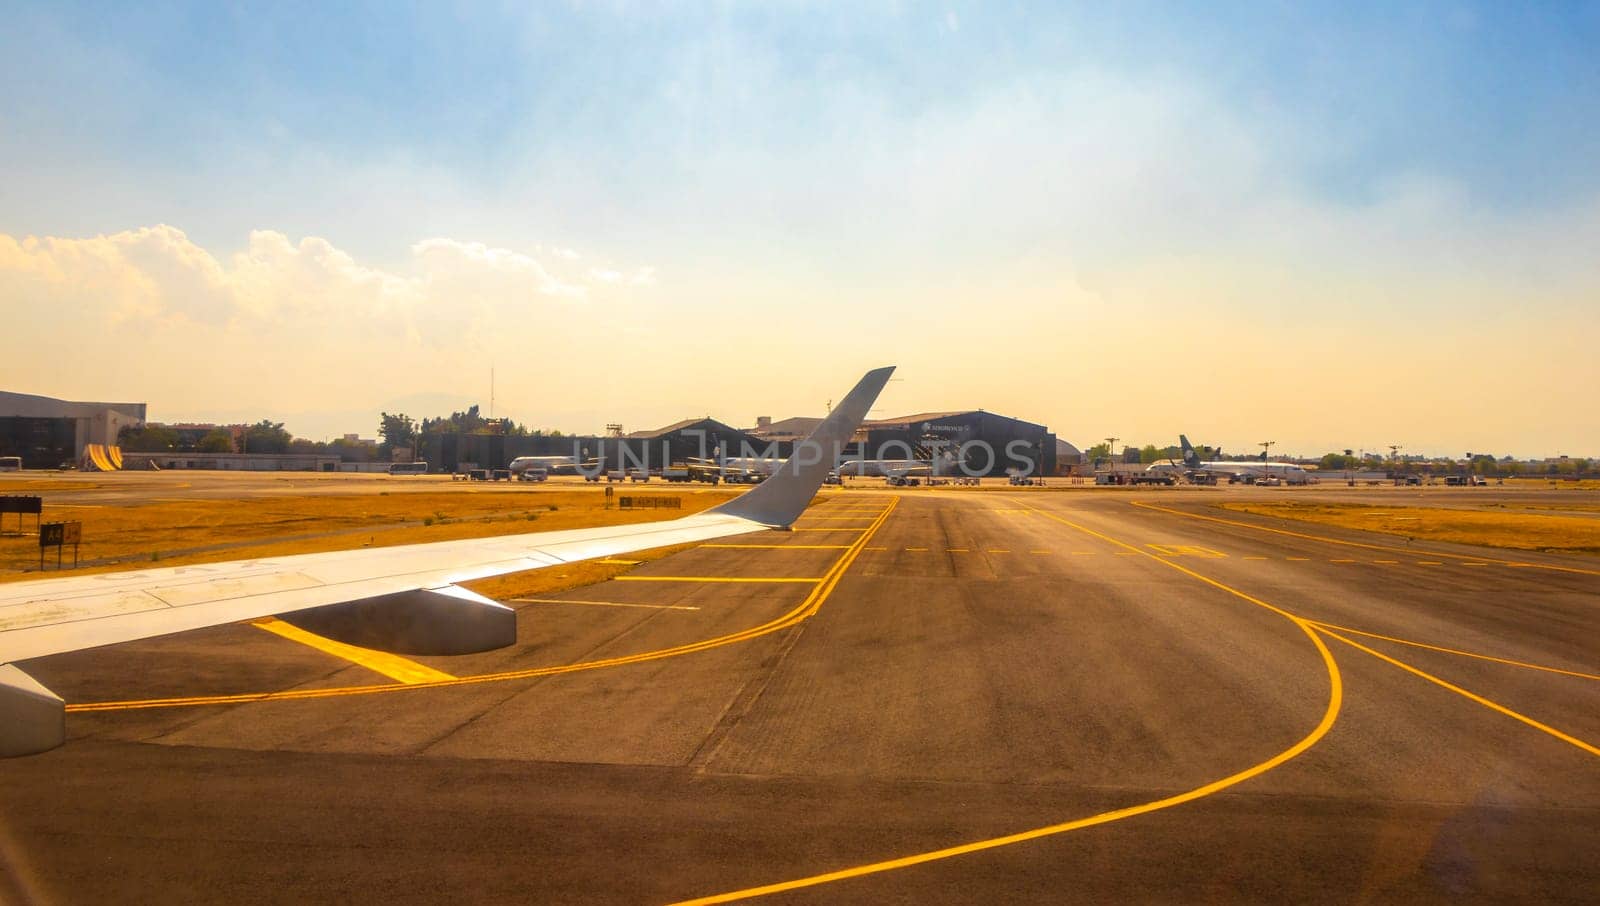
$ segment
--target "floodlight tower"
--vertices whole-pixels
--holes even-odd
[[[1105,438],[1107,445],[1107,456],[1108,462],[1111,462],[1113,466],[1113,471],[1115,471],[1114,449],[1116,441],[1121,438],[1113,436],[1109,436]]]
[[[1271,471],[1269,461],[1269,452],[1271,447],[1277,443],[1274,439],[1258,444],[1263,447],[1263,467],[1269,476]]]

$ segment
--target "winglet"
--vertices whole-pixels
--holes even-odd
[[[894,365],[869,371],[806,439],[797,443],[792,454],[773,475],[751,491],[709,511],[746,519],[773,527],[785,527],[791,524],[809,504],[829,471],[835,467],[847,445],[894,370]]]

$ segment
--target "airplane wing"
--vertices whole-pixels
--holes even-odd
[[[468,581],[670,545],[689,543],[789,526],[814,497],[834,459],[852,435],[894,370],[891,366],[869,372],[773,476],[753,490],[703,513],[663,522],[452,541],[36,580],[0,585],[0,756],[33,753],[57,746],[65,738],[63,701],[16,667],[16,661],[279,614],[344,641],[409,653],[455,654],[501,647],[515,640],[515,612],[458,585]]]

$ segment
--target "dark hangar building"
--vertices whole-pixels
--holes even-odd
[[[929,412],[864,422],[857,435],[862,457],[869,459],[930,459],[935,451],[958,451],[967,473],[1001,477],[1013,471],[1027,470],[1034,474],[1054,474],[1056,466],[1056,436],[1045,426],[980,410]]]

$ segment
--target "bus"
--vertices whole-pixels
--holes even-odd
[[[18,456],[0,456],[0,472],[15,471],[20,471],[22,468],[22,459]]]
[[[392,463],[389,468],[389,473],[391,476],[402,475],[423,475],[428,473],[428,463],[424,461],[419,462],[403,463]]]

